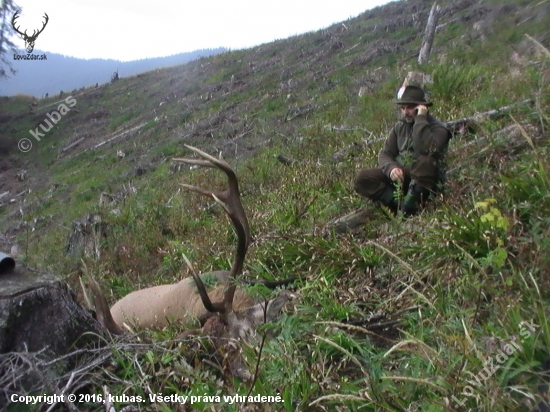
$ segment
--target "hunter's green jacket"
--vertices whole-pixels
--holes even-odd
[[[378,157],[379,166],[388,177],[393,167],[399,167],[411,172],[414,178],[415,173],[423,177],[437,179],[436,175],[446,168],[445,157],[451,134],[448,128],[429,114],[416,116],[413,123],[407,123],[400,120],[393,128],[385,142],[384,146]]]

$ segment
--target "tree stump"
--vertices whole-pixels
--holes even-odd
[[[64,354],[78,342],[83,333],[92,331],[102,335],[104,331],[100,324],[92,317],[91,313],[76,302],[75,296],[66,283],[54,275],[34,273],[24,269],[15,269],[11,273],[0,275],[0,353],[27,351],[32,352],[40,351],[45,349],[54,356]]]
[[[0,387],[0,409],[9,399],[9,395],[15,393],[24,393],[35,390],[54,390],[47,387],[62,375],[74,367],[75,357],[68,356],[61,362],[51,362],[51,360],[63,358],[69,353],[99,342],[101,337],[108,335],[103,326],[93,317],[91,313],[76,302],[75,296],[66,283],[54,275],[50,274],[32,272],[28,270],[16,268],[9,273],[0,275]]]
[[[73,222],[72,227],[72,231],[69,237],[66,249],[67,254],[74,257],[78,257],[84,254],[85,256],[98,259],[101,254],[101,240],[106,237],[106,225],[102,221],[100,215],[89,214],[86,218],[80,219]]]

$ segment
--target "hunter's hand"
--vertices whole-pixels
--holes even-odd
[[[390,178],[392,181],[401,180],[399,181],[404,181],[404,174],[403,169],[396,167],[392,169],[390,173]]]
[[[427,115],[428,111],[428,107],[425,105],[418,105],[417,108],[417,115]]]

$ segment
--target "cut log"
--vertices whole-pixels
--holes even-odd
[[[430,98],[429,94],[428,85],[433,84],[433,79],[431,75],[418,71],[409,71],[402,85],[402,89],[409,85],[414,85],[422,88],[426,94],[426,98]]]
[[[5,254],[2,252],[0,252],[0,275],[10,273],[14,270],[15,266],[15,261],[12,256]]]
[[[334,231],[335,234],[338,235],[357,229],[363,226],[366,222],[369,216],[369,211],[366,209],[361,209],[361,210],[350,213],[335,220],[331,222],[327,225],[327,230],[330,232]]]

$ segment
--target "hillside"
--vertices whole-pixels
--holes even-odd
[[[125,77],[160,68],[183,64],[203,56],[209,56],[226,50],[222,48],[201,50],[162,57],[152,58],[126,62],[110,59],[81,59],[54,53],[45,52],[37,49],[33,54],[40,55],[46,54],[47,60],[14,60],[13,67],[18,73],[0,81],[0,95],[7,96],[14,96],[18,94],[26,94],[41,98],[47,94],[53,96],[63,91],[67,92],[95,85],[97,83],[102,85],[109,82],[114,72],[118,72],[120,77]]]
[[[84,273],[95,275],[112,303],[136,288],[174,282],[189,274],[183,253],[200,272],[229,267],[236,242],[232,228],[214,202],[182,190],[180,183],[222,188],[226,180],[215,171],[178,169],[170,158],[191,155],[184,144],[222,155],[236,169],[253,238],[245,266],[248,278],[277,279],[296,276],[300,279],[292,288],[301,296],[271,330],[276,337],[265,340],[254,385],[222,377],[197,341],[179,341],[180,324],[147,335],[154,343],[136,350],[114,346],[109,369],[87,371],[85,393],[100,393],[105,384],[113,394],[246,395],[280,395],[285,403],[219,405],[215,403],[139,405],[143,410],[388,411],[547,411],[550,353],[549,297],[550,245],[550,147],[547,140],[550,115],[550,2],[535,0],[439,1],[441,11],[430,63],[418,66],[417,56],[432,1],[409,0],[390,3],[328,28],[249,49],[226,52],[178,66],[121,78],[116,82],[32,102],[21,96],[0,99],[0,228],[3,252],[17,243],[27,265],[65,277],[76,292],[80,289],[78,277]],[[434,116],[448,122],[511,105],[498,116],[477,118],[452,137],[449,154],[449,182],[445,192],[415,218],[391,217],[353,192],[353,181],[358,169],[375,164],[383,139],[397,119],[393,99],[407,72],[418,69],[434,77],[430,88]],[[83,255],[65,253],[74,222],[93,213],[107,228],[100,250]],[[333,219],[366,208],[369,218],[360,229],[336,237],[326,231]],[[250,348],[246,352],[253,370],[259,354]],[[50,117],[57,122],[47,133],[42,127]],[[283,165],[278,154],[294,160]],[[87,410],[103,410],[90,403]]]

